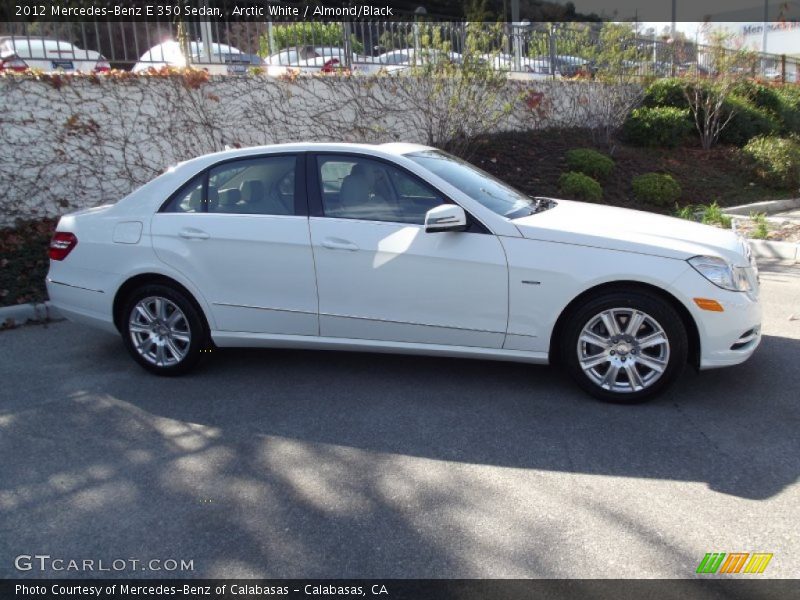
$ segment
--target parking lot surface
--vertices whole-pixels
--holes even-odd
[[[672,391],[649,404],[629,407],[601,404],[586,396],[555,369],[518,364],[437,358],[282,350],[232,350],[216,352],[202,370],[183,378],[160,378],[147,374],[128,357],[119,338],[64,322],[0,332],[0,577],[109,576],[96,571],[15,570],[14,557],[41,553],[67,560],[192,560],[193,571],[123,570],[123,576],[266,577],[691,577],[706,552],[772,552],[774,556],[762,577],[797,577],[800,570],[800,486],[800,267],[775,264],[763,269],[764,341],[752,360],[740,367],[697,374],[689,368]]]

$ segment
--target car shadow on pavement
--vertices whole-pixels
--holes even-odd
[[[125,356],[119,340],[97,334],[67,366],[54,360],[50,376],[36,380],[36,364],[16,375],[30,378],[29,397],[8,399],[0,414],[0,451],[4,457],[0,506],[4,520],[0,554],[12,556],[29,548],[70,556],[188,557],[197,561],[202,576],[261,577],[438,576],[470,575],[561,577],[572,572],[551,554],[587,556],[580,523],[617,523],[645,548],[679,562],[671,573],[693,568],[696,557],[668,539],[648,519],[631,514],[628,507],[576,492],[586,480],[542,479],[542,472],[613,477],[620,494],[626,493],[625,478],[699,482],[724,495],[755,500],[770,498],[796,482],[800,467],[795,374],[800,340],[769,336],[751,361],[735,369],[697,374],[688,370],[674,389],[651,404],[627,407],[594,402],[554,369],[518,364],[438,358],[306,351],[220,350],[199,372],[178,379],[149,376]],[[670,511],[670,499],[647,493],[646,510]],[[500,530],[484,530],[480,525],[486,517],[503,523]],[[57,573],[34,576],[104,576],[100,573]],[[21,575],[3,561],[0,573]]]
[[[272,350],[222,350],[196,375],[172,380],[132,374],[147,385],[137,394],[124,384],[107,392],[148,412],[181,421],[210,426],[242,436],[273,436],[399,455],[475,464],[616,476],[706,482],[712,490],[744,498],[769,498],[797,480],[800,471],[795,370],[786,367],[800,362],[800,340],[765,335],[761,348],[749,362],[733,368],[699,373],[688,367],[676,386],[656,401],[638,406],[618,406],[595,402],[555,369],[521,364],[439,358],[328,352]]]

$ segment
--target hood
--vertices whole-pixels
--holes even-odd
[[[677,218],[636,210],[565,200],[555,200],[555,207],[536,214],[513,220],[523,236],[530,239],[597,247],[628,252],[633,252],[683,260],[699,255],[719,256],[738,266],[749,266],[744,254],[745,242],[732,231]]]

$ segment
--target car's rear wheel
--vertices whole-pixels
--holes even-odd
[[[636,403],[644,401],[665,390],[681,373],[686,362],[688,350],[688,340],[686,330],[680,316],[669,303],[656,295],[644,291],[606,293],[592,299],[575,310],[567,323],[561,347],[562,362],[581,387],[595,397],[604,401],[618,403]]]
[[[165,285],[153,284],[138,288],[128,297],[123,314],[122,336],[128,350],[136,361],[148,371],[162,375],[177,375],[187,372],[197,364],[203,349],[208,347],[208,331],[204,320],[193,304],[181,291]]]

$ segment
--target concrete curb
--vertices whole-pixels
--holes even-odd
[[[48,300],[43,303],[32,303],[16,305],[4,307],[0,307],[0,328],[10,328],[22,325],[30,321],[39,322],[62,320],[63,316],[59,312]]]
[[[800,208],[800,198],[766,201],[731,207],[723,208],[724,214],[732,216],[744,216],[748,217],[752,213],[765,213],[769,215],[773,213]]]
[[[752,239],[747,239],[755,258],[777,259],[800,262],[800,244],[789,242],[771,241]]]

